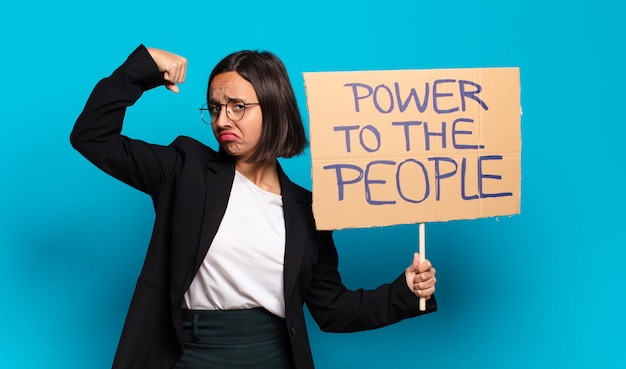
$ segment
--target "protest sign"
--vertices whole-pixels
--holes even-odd
[[[454,69],[303,73],[309,114],[313,186],[313,209],[318,229],[334,229],[416,223],[519,214],[521,190],[521,160],[520,89],[518,68],[476,68],[472,69]]]

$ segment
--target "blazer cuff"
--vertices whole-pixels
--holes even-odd
[[[143,92],[165,84],[162,73],[158,69],[157,65],[144,45],[140,44],[128,57],[124,63],[120,67],[116,69],[114,73],[120,73],[124,74],[130,84],[139,86]]]

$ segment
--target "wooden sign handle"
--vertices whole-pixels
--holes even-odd
[[[418,250],[420,257],[420,264],[424,262],[425,260],[425,223],[419,223],[419,250]],[[421,311],[425,311],[426,309],[426,300],[424,297],[420,297],[419,302],[419,310]]]

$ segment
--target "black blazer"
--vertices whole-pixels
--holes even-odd
[[[112,368],[172,368],[182,354],[182,306],[183,296],[200,266],[217,231],[226,209],[236,167],[232,158],[188,137],[179,137],[168,146],[150,144],[121,135],[122,124],[126,108],[134,103],[145,91],[163,84],[162,76],[145,48],[140,45],[113,74],[96,85],[75,125],[71,135],[71,144],[91,162],[109,174],[151,196],[156,214],[154,228],[144,264],[137,282]],[[377,328],[420,314],[417,299],[407,286],[403,272],[393,283],[382,285],[375,290],[349,290],[342,284],[338,269],[338,258],[331,231],[316,231],[311,206],[311,192],[291,182],[278,165],[286,232],[284,272],[285,323],[297,369],[314,368],[302,309],[304,302],[322,331],[347,332]],[[428,300],[426,313],[436,310],[435,298]]]

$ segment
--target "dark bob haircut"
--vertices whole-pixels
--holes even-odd
[[[257,95],[262,111],[262,130],[259,142],[255,151],[248,161],[252,162],[261,163],[281,157],[289,158],[301,154],[308,145],[301,117],[298,108],[294,92],[284,65],[278,57],[269,52],[244,50],[230,54],[220,61],[210,74],[207,91],[207,103],[211,97],[211,84],[214,78],[219,74],[232,71],[236,72],[253,86]]]

